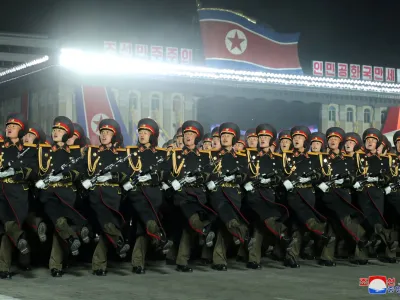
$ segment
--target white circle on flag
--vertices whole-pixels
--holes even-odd
[[[94,133],[98,135],[100,135],[99,129],[99,125],[101,121],[101,120],[105,119],[109,119],[110,118],[106,115],[102,113],[99,113],[94,116],[91,121],[91,128]]]
[[[228,32],[225,38],[225,43],[227,50],[231,53],[235,55],[239,55],[243,53],[247,48],[247,40],[246,36],[242,31],[237,29],[233,29]]]

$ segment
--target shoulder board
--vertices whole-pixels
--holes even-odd
[[[294,152],[291,150],[284,150],[283,153],[290,154]]]
[[[0,138],[0,143],[4,142],[4,139],[2,138]]]
[[[345,157],[352,157],[352,155],[346,154],[341,154]]]
[[[381,154],[380,157],[389,158],[389,155],[385,154]]]
[[[387,153],[388,156],[397,157],[397,154],[393,153]]]
[[[127,151],[126,148],[117,148],[117,151],[120,152],[126,152]]]
[[[174,148],[176,149],[172,149],[171,151],[176,152],[180,152],[183,150],[179,148]]]
[[[214,152],[219,152],[220,150],[213,148],[209,151]]]
[[[47,144],[39,144],[39,147],[46,148],[51,148],[51,145]]]
[[[139,147],[137,146],[127,146],[124,148],[129,149],[136,149]]]
[[[361,154],[365,154],[365,152],[361,150],[358,150],[354,153]]]
[[[99,146],[95,145],[92,145],[88,146],[88,148],[99,148]]]
[[[319,153],[324,156],[329,156],[329,153],[323,152]]]
[[[200,153],[209,155],[211,152],[208,150],[199,150]]]
[[[165,148],[156,147],[155,149],[158,151],[167,151],[167,149]]]
[[[245,157],[248,156],[244,153],[240,152],[236,152],[236,156],[237,155]]]
[[[246,150],[251,151],[258,151],[258,149],[256,148],[252,148],[248,147],[250,148],[246,148]]]
[[[71,149],[78,149],[81,147],[78,145],[72,145],[68,147]]]
[[[275,156],[283,157],[282,156],[282,154],[275,152],[271,153]]]
[[[23,146],[26,147],[31,147],[36,148],[39,146],[36,144],[24,143]]]
[[[313,152],[309,151],[311,152],[306,152],[310,155],[319,155],[322,153],[318,152]]]

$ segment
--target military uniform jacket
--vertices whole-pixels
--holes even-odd
[[[282,155],[278,153],[272,152],[265,152],[261,150],[254,148],[247,148],[247,154],[249,166],[249,174],[250,178],[266,175],[270,175],[274,174],[271,178],[271,183],[264,187],[276,187],[280,181],[282,177],[283,173],[283,166]]]
[[[151,182],[139,183],[139,185],[147,185],[158,186],[162,180],[165,175],[164,172],[164,167],[168,152],[164,148],[152,147],[147,148],[141,145],[139,146],[129,146],[126,148],[127,152],[127,155],[131,155],[128,160],[129,165],[129,169],[128,174],[131,178],[141,174],[146,173],[150,174],[152,178]]]
[[[4,170],[10,167],[14,169],[15,175],[1,179],[2,185],[2,192],[0,198],[0,221],[4,223],[4,222],[12,220],[17,221],[20,227],[28,214],[29,204],[29,185],[33,183],[37,178],[38,167],[37,160],[37,145],[29,144],[22,144],[18,141],[15,145],[8,139],[3,140],[0,141],[1,159],[1,166]]]
[[[390,180],[390,166],[392,163],[392,157],[387,155],[382,155],[367,153],[360,151],[356,151],[357,171],[357,180],[363,180],[369,177],[380,177],[378,182],[367,183],[365,186],[366,188],[374,186],[379,187],[385,187]]]
[[[224,149],[220,150],[215,150],[211,149],[211,158],[214,164],[214,165],[209,168],[212,169],[210,180],[214,181],[225,175],[228,171],[232,172],[234,169],[239,168],[239,170],[236,176],[234,183],[238,185],[243,184],[245,180],[248,173],[247,162],[247,158],[245,154],[238,152],[233,151],[235,150],[228,151]],[[228,187],[230,184],[227,184]]]

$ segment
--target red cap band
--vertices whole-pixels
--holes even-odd
[[[197,135],[201,135],[200,134],[199,130],[195,127],[191,126],[188,127],[183,130],[183,132],[193,132],[197,134]]]
[[[62,129],[66,131],[69,136],[70,132],[70,129],[65,123],[59,122],[55,124],[54,123],[53,128],[58,128]]]
[[[261,130],[258,134],[258,136],[262,135],[266,135],[272,137],[273,137],[273,133],[271,131],[267,130]]]
[[[21,120],[13,118],[8,120],[6,125],[10,124],[14,124],[19,125],[23,130],[24,128],[24,124]]]
[[[149,130],[154,136],[155,132],[154,128],[147,124],[142,124],[138,129],[138,131],[142,130],[140,129]]]
[[[234,129],[230,128],[224,128],[221,132],[221,134],[226,133],[233,134],[236,138],[236,131]]]
[[[333,136],[339,137],[342,142],[343,140],[343,136],[337,132],[333,132],[328,135],[328,139],[331,137],[335,137]]]
[[[109,130],[113,132],[115,135],[117,131],[116,132],[116,128],[110,125],[105,125],[103,126],[99,129],[100,133],[102,130]]]

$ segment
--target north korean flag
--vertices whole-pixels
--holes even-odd
[[[299,34],[281,34],[256,23],[243,15],[231,11],[216,9],[199,9],[199,18],[205,58],[207,66],[219,68],[280,73],[295,74],[303,74],[298,55],[298,46]]]

